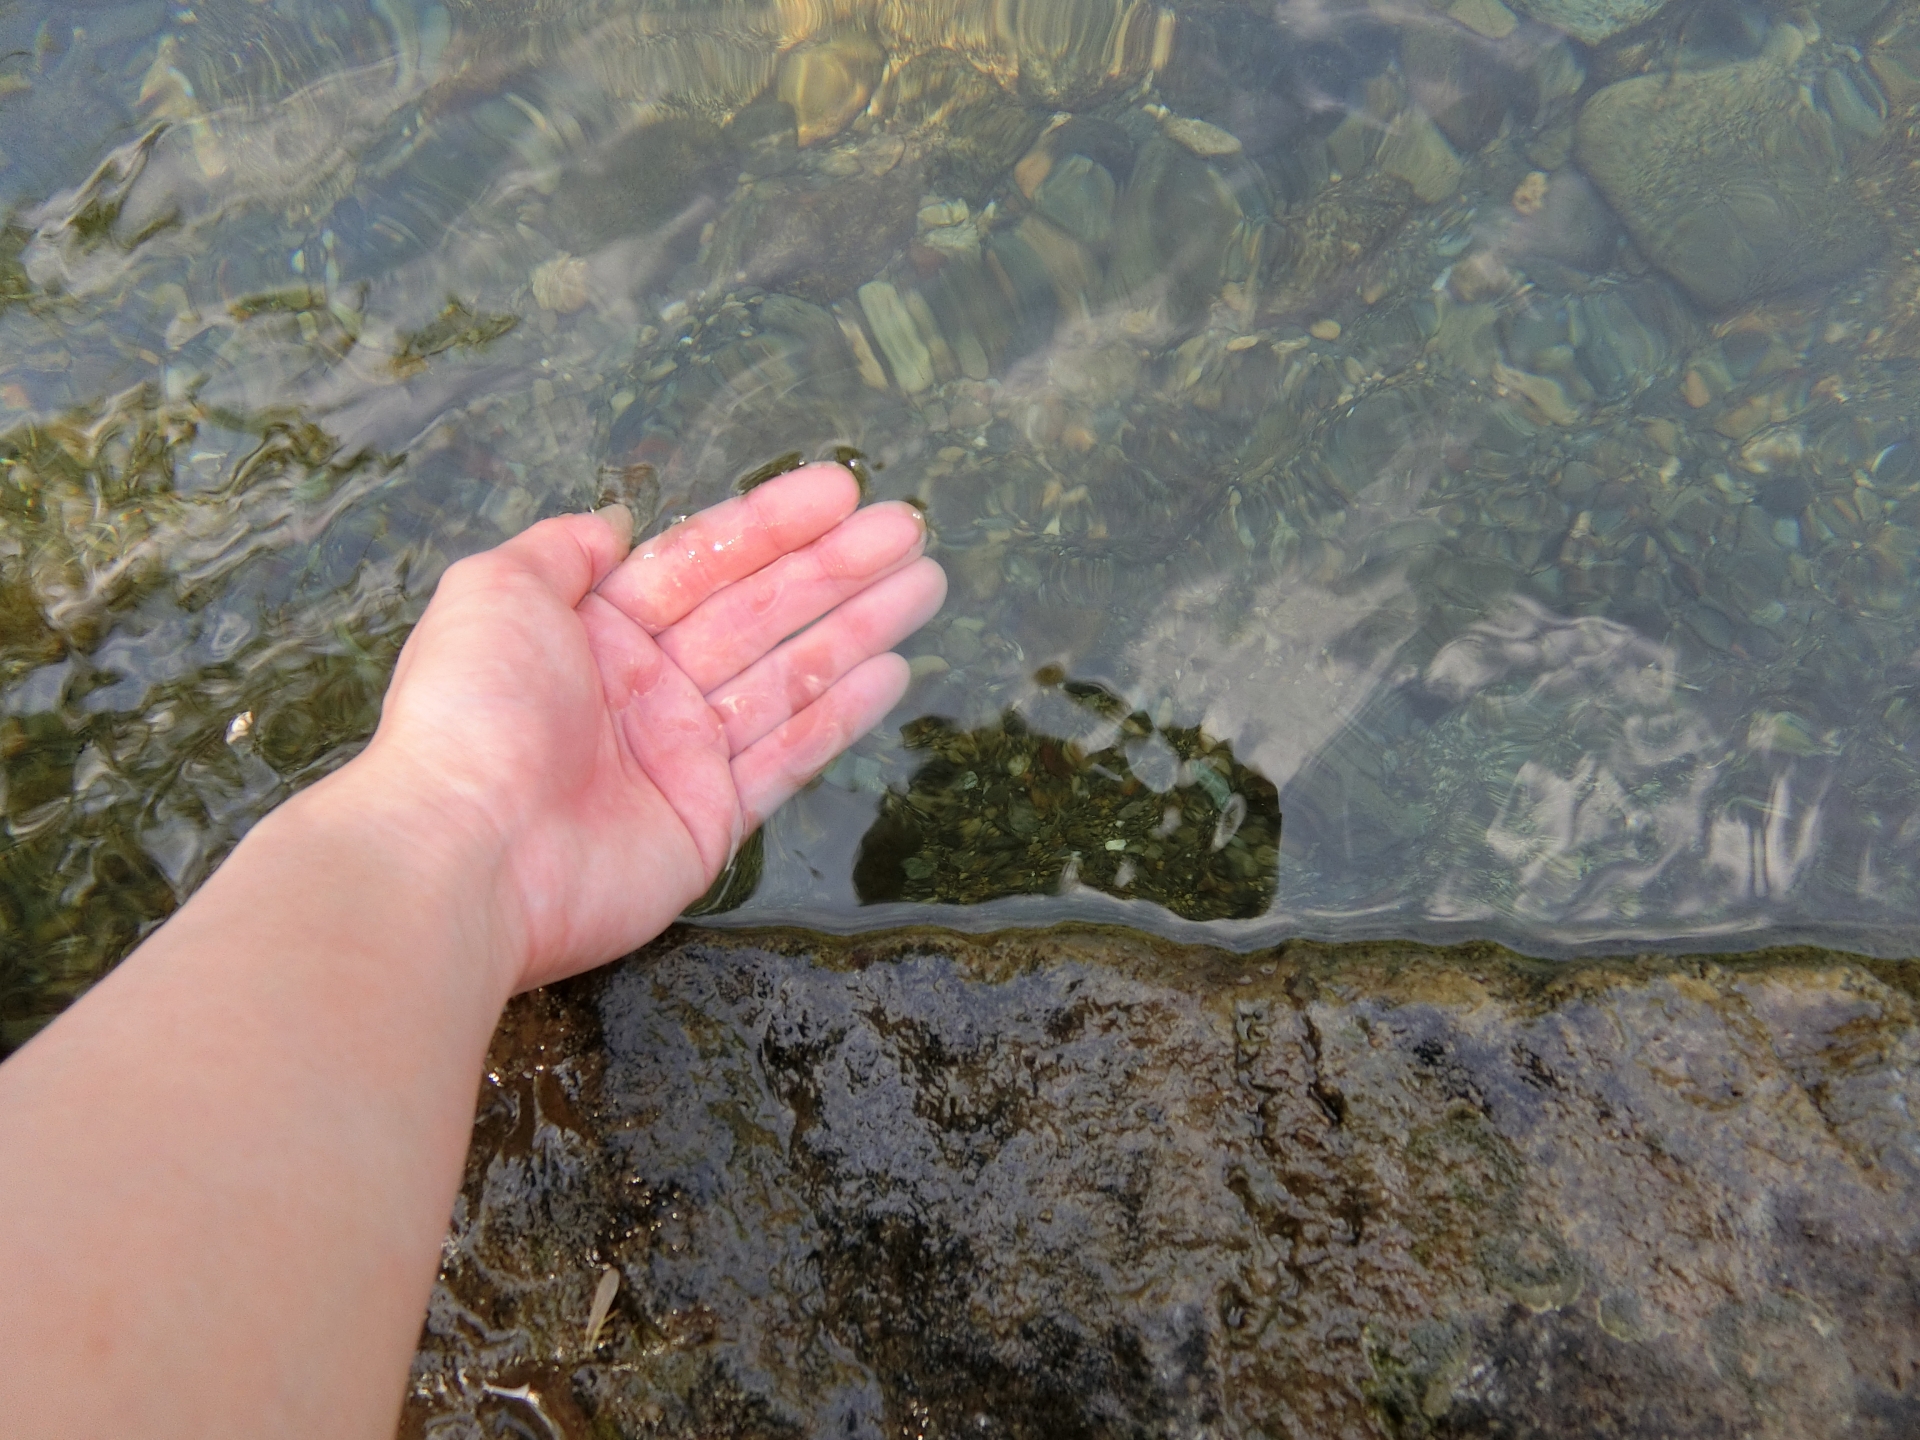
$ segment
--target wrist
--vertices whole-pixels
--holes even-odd
[[[242,877],[252,884],[287,883],[313,890],[326,924],[344,938],[361,929],[377,932],[380,944],[406,940],[405,952],[415,964],[443,964],[497,1008],[515,991],[524,966],[523,924],[505,900],[503,838],[450,802],[441,801],[403,774],[392,774],[383,756],[370,750],[285,802],[261,821],[233,857],[246,869],[257,867],[267,874]]]

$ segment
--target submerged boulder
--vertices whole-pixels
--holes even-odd
[[[1596,45],[1652,18],[1664,8],[1666,0],[1514,0],[1515,7],[1534,19],[1556,27],[1586,44]]]
[[[1003,936],[735,937],[678,931],[620,967],[516,1003],[491,1055],[468,1170],[416,1364],[403,1433],[687,1436],[1612,1435],[1898,1436],[1920,1429],[1919,1031],[1903,967],[1806,951],[1757,962],[1531,963],[1491,947],[1292,946],[1250,958],[1095,932]]]
[[[1874,255],[1885,242],[1877,217],[1861,200],[1831,120],[1802,100],[1802,87],[1772,54],[1755,60],[1698,71],[1636,76],[1607,87],[1588,101],[1576,125],[1576,159],[1616,210],[1641,251],[1711,309],[1730,308],[1767,295],[1842,278]]]

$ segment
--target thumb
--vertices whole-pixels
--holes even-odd
[[[525,569],[549,586],[570,607],[577,606],[629,553],[634,524],[631,512],[624,505],[614,504],[591,513],[560,516],[537,523],[497,548],[494,554],[498,561]]]

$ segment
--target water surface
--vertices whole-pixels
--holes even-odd
[[[770,824],[721,921],[992,926],[1089,917],[1247,946],[1290,935],[1490,935],[1539,954],[1808,940],[1912,954],[1920,867],[1920,638],[1912,577],[1920,545],[1915,124],[1920,46],[1913,5],[1834,0],[1810,12],[1707,1],[1423,5],[795,0],[775,4],[469,0],[21,3],[0,21],[0,768],[0,1044],[17,1043],[169,911],[255,818],[365,740],[393,657],[444,565],[549,515],[619,497],[661,525],[784,463],[839,454],[881,495],[923,503],[954,586],[945,612],[908,646],[918,679],[902,709]]]

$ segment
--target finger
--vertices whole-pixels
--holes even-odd
[[[736,755],[809,706],[858,664],[893,647],[927,622],[939,609],[946,595],[946,576],[937,563],[922,556],[845,602],[817,624],[781,646],[706,697],[720,718]]]
[[[493,549],[467,558],[448,572],[459,571],[459,582],[474,580],[490,588],[511,582],[514,576],[532,576],[571,609],[627,557],[633,519],[624,506],[611,506],[591,514],[572,514],[541,521]]]
[[[712,877],[727,862],[745,831],[741,826],[730,766],[731,751],[719,721],[697,689],[648,636],[597,594],[588,596],[577,608],[600,670],[604,693],[630,754],[662,794],[687,831]]]
[[[902,502],[875,505],[853,515],[817,541],[722,590],[657,638],[663,648],[703,690],[710,690],[742,672],[786,638],[880,578],[909,563],[925,545],[925,529],[917,511]]]
[[[622,561],[631,550],[634,527],[634,517],[631,510],[624,503],[613,503],[601,507],[592,513],[605,524],[615,537],[619,557]]]
[[[856,738],[877,726],[905,692],[911,675],[906,660],[890,653],[876,656],[855,667],[811,705],[736,756],[732,768],[746,827],[749,832],[823,769]]]
[[[843,466],[821,463],[803,467],[765,482],[745,495],[710,508],[640,544],[627,562],[601,585],[601,593],[626,616],[653,634],[677,622],[717,591],[822,536],[855,510],[859,497],[857,482]]]

